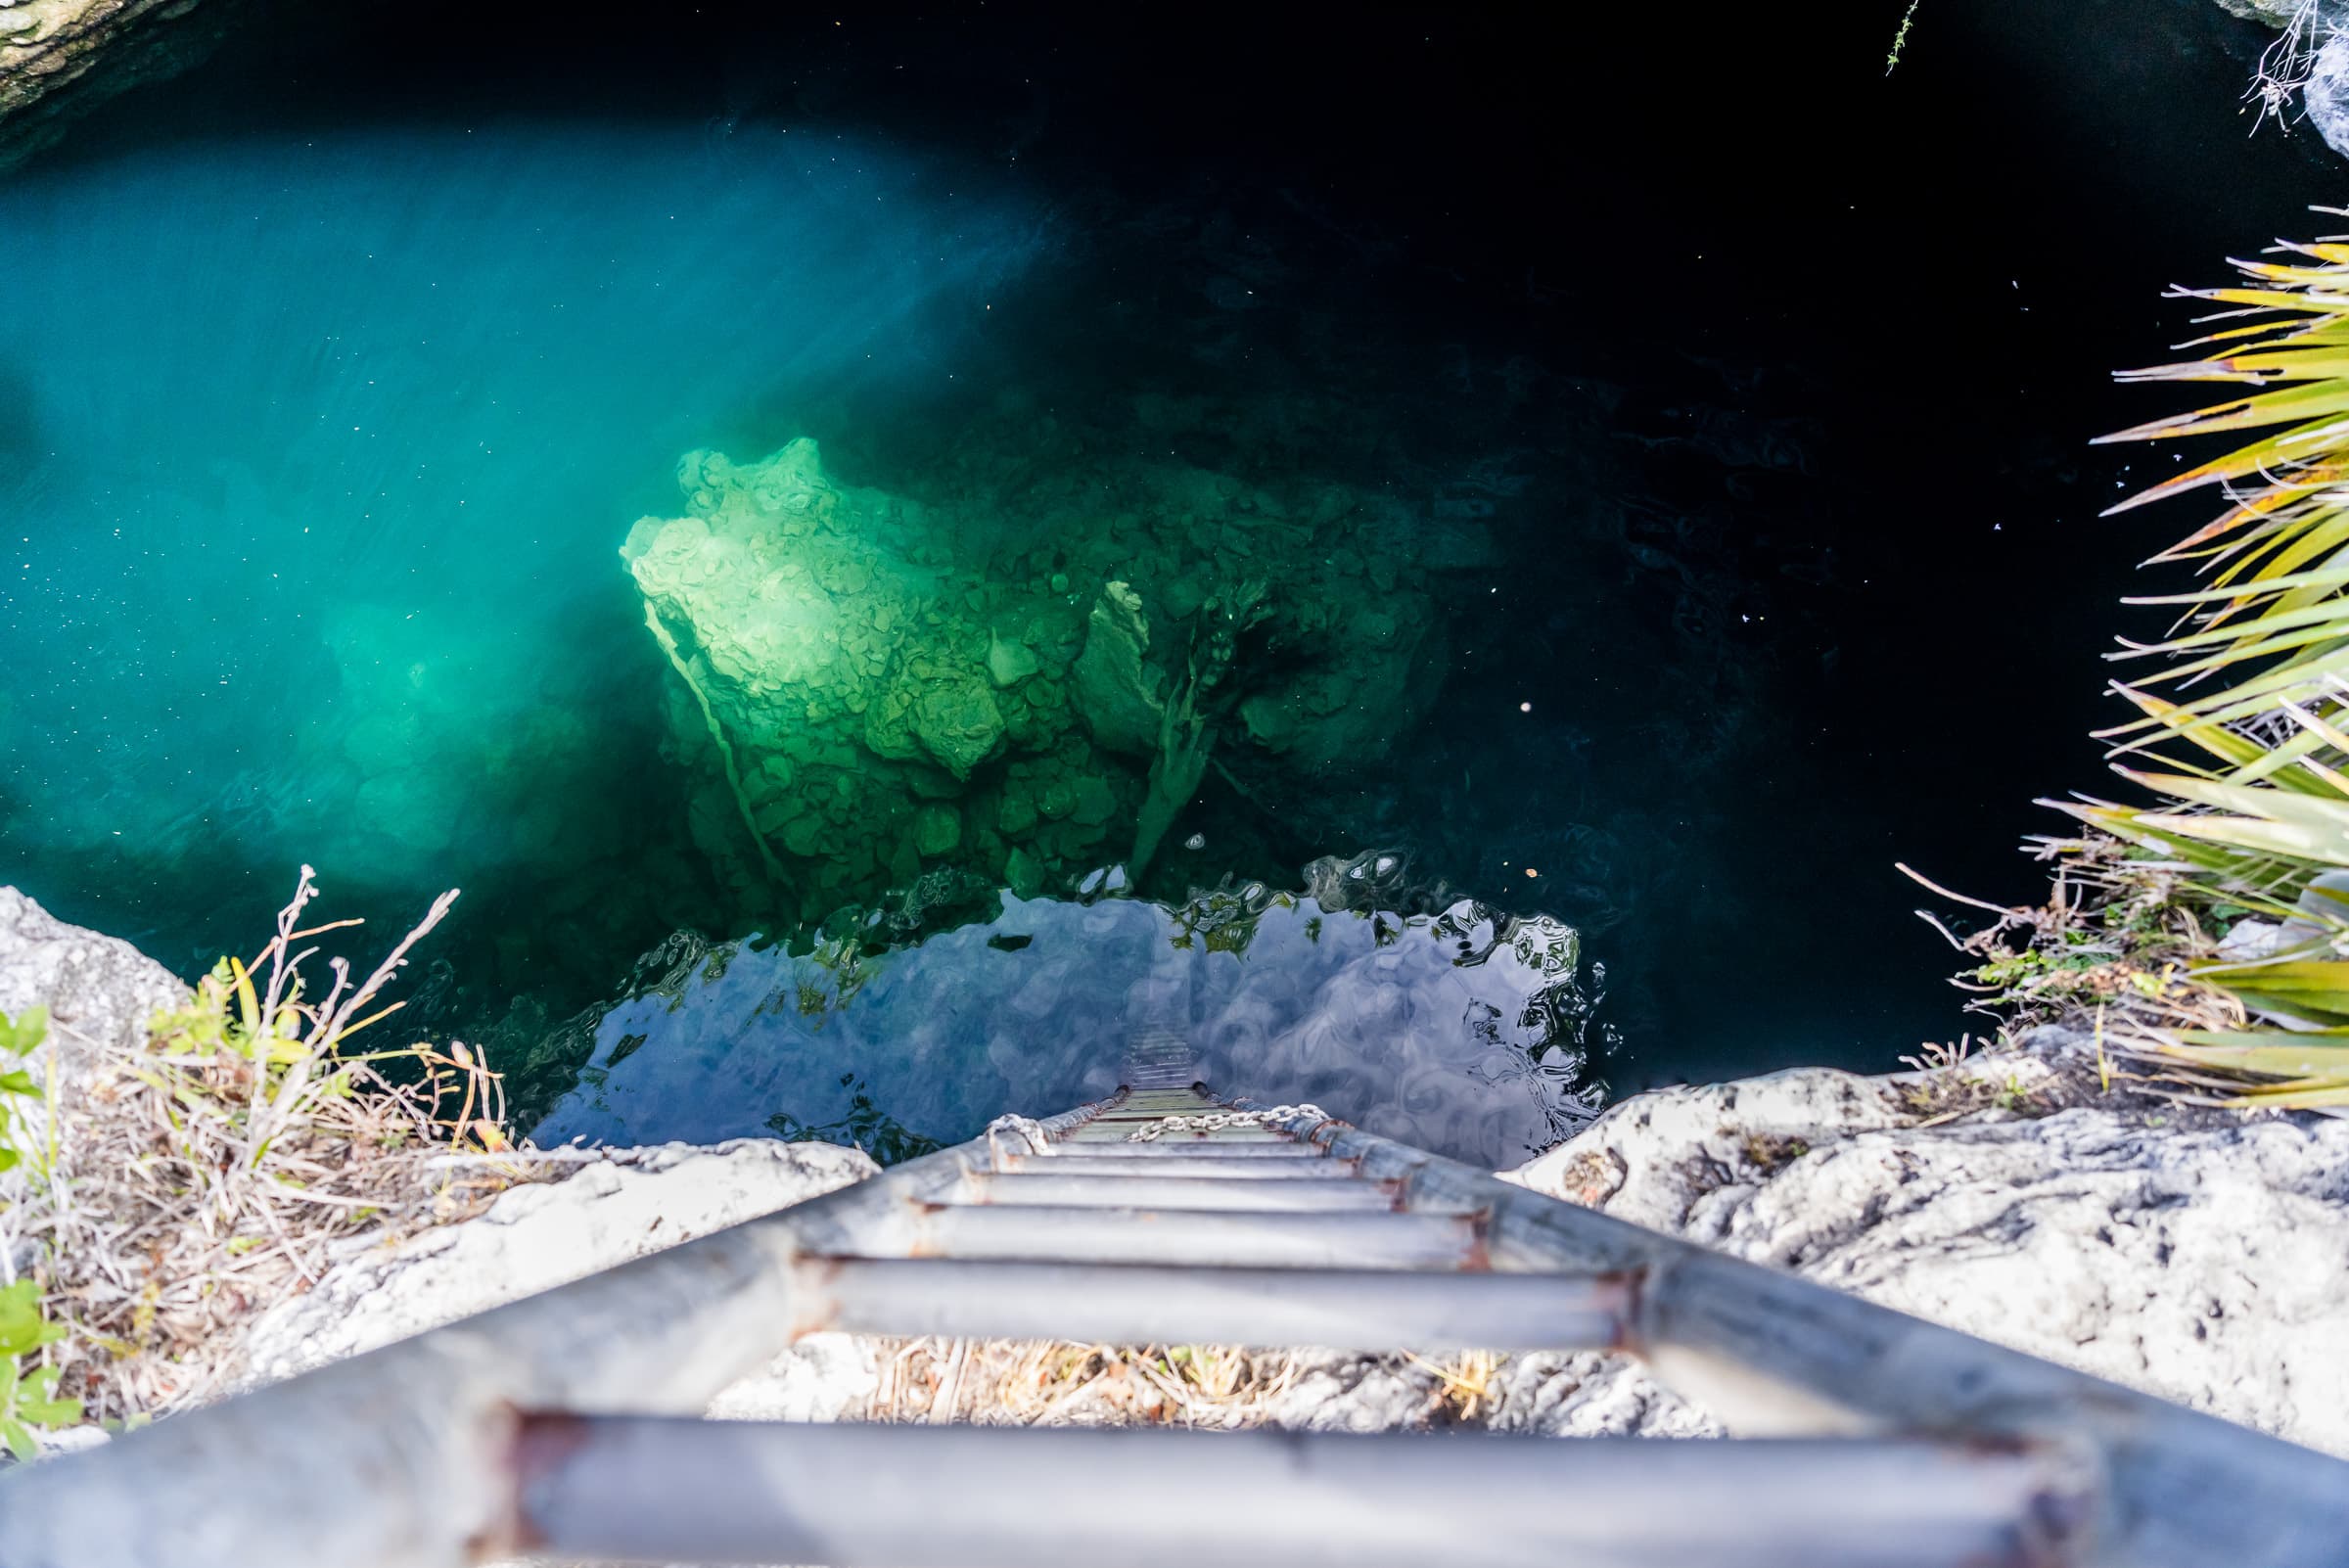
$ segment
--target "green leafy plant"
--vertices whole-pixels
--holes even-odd
[[[23,1367],[23,1360],[66,1336],[68,1329],[43,1315],[36,1281],[25,1277],[0,1290],[0,1440],[19,1460],[29,1461],[39,1453],[33,1429],[58,1429],[79,1421],[83,1408],[81,1401],[55,1397],[61,1370],[54,1366]]]
[[[1886,73],[1888,77],[1901,62],[1920,0],[1911,0],[1903,15],[1886,59]]]
[[[38,1167],[54,1165],[54,1117],[44,1117],[39,1123],[28,1123],[22,1101],[32,1100],[46,1108],[54,1103],[55,1082],[53,1070],[37,1081],[25,1064],[48,1033],[47,1009],[35,1005],[23,1010],[13,1023],[0,1013],[0,1175],[16,1170],[29,1159]]]
[[[0,1176],[0,1259],[37,1259],[38,1307],[64,1329],[37,1342],[41,1365],[7,1382],[20,1425],[58,1416],[77,1400],[89,1419],[134,1421],[217,1393],[236,1326],[322,1274],[342,1249],[469,1213],[528,1172],[503,1130],[502,1084],[469,1046],[417,1042],[355,1050],[400,1004],[380,999],[415,945],[447,912],[456,895],[444,895],[370,972],[322,954],[315,939],[358,926],[357,920],[302,921],[317,889],[305,867],[271,938],[252,959],[224,958],[184,999],[126,1036],[68,1037],[25,1069],[26,1020],[0,1024],[0,1135],[19,1159]]]
[[[2082,1000],[2154,1003],[2163,1027],[2122,1030],[2121,1050],[2158,1063],[2172,1083],[2236,1104],[2349,1110],[2349,237],[2277,246],[2270,259],[2238,261],[2239,285],[2177,293],[2216,306],[2217,329],[2186,346],[2202,355],[2124,374],[2123,381],[2211,383],[2237,389],[2222,400],[2104,437],[2107,441],[2155,441],[2226,435],[2254,438],[2124,500],[2113,512],[2206,489],[2222,496],[2219,513],[2148,564],[2191,565],[2206,580],[2198,589],[2131,601],[2177,608],[2180,619],[2155,642],[2128,643],[2113,658],[2154,668],[2115,687],[2139,716],[2107,732],[2120,774],[2156,798],[2150,806],[2091,799],[2059,804],[2091,829],[2088,838],[2046,845],[2105,907],[2104,932],[2091,932],[2061,893],[2049,912],[2009,914],[2036,928],[2026,954],[2004,950],[1982,973],[2006,993],[2071,970],[2070,985],[2117,975]],[[2268,950],[2220,951],[2214,934],[2251,916],[2276,927]]]
[[[81,1402],[55,1397],[61,1369],[52,1365],[25,1366],[24,1361],[67,1335],[68,1328],[45,1315],[38,1280],[24,1276],[0,1287],[0,1440],[19,1460],[29,1460],[39,1453],[33,1430],[68,1426],[81,1418]],[[17,1174],[0,1197],[11,1212],[23,1203],[25,1182],[48,1177],[56,1159],[54,1115],[28,1116],[26,1100],[48,1112],[55,1105],[54,1058],[37,1079],[27,1063],[49,1031],[46,1010],[37,1006],[24,1009],[13,1021],[0,1014],[0,1175]],[[15,1225],[0,1229],[0,1253],[10,1252]]]

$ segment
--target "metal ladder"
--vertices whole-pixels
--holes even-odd
[[[1157,1028],[1136,1037],[1116,1094],[1041,1122],[1002,1118],[980,1138],[818,1199],[78,1453],[0,1477],[0,1568],[440,1568],[521,1552],[560,1559],[858,1565],[1183,1565],[1219,1549],[1310,1564],[1841,1568],[2057,1564],[2252,1568],[2349,1563],[2349,1464],[1545,1196],[1299,1107],[1262,1107],[1208,1092],[1179,1035]],[[1741,1431],[1767,1435],[1732,1441],[723,1422],[692,1419],[715,1392],[818,1328],[905,1336],[1337,1349],[1627,1350]]]

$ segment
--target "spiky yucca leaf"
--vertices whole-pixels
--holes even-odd
[[[2138,861],[2171,878],[2188,907],[2252,913],[2287,925],[2284,948],[2248,961],[2192,961],[2191,981],[2226,993],[2250,1028],[2167,1030],[2133,1049],[2194,1093],[2223,1090],[2223,1102],[2349,1112],[2349,908],[2314,896],[2349,868],[2349,240],[2280,246],[2274,258],[2235,262],[2244,286],[2177,293],[2218,306],[2217,329],[2193,345],[2204,356],[2126,374],[2122,380],[2230,384],[2235,395],[2103,438],[2124,442],[2249,433],[2253,438],[2127,498],[2113,512],[2208,487],[2221,490],[2223,509],[2153,562],[2193,564],[2206,579],[2199,588],[2132,600],[2174,608],[2182,617],[2159,641],[2125,645],[2115,658],[2158,667],[2114,688],[2138,708],[2136,719],[2103,733],[2119,758],[2160,764],[2119,770],[2159,804],[2065,803],[2063,809],[2134,848]]]
[[[2149,600],[2182,606],[2186,614],[2168,639],[2115,656],[2163,660],[2167,668],[2140,682],[2185,683],[2184,695],[2108,734],[2135,750],[2170,734],[2213,749],[2224,730],[2290,703],[2320,717],[2337,711],[2349,681],[2349,245],[2329,241],[2280,248],[2307,262],[2237,261],[2236,266],[2256,287],[2178,292],[2259,318],[2213,335],[2209,356],[2128,374],[2130,381],[2221,381],[2256,389],[2239,397],[2143,424],[2102,438],[2106,441],[2151,440],[2256,430],[2275,432],[2151,486],[2111,508],[2114,513],[2205,486],[2221,485],[2228,503],[2219,516],[2156,560],[2199,560],[2216,584],[2202,592]]]
[[[2188,1074],[2189,1084],[2218,1089],[2212,1103],[2247,1108],[2336,1110],[2349,1106],[2349,1027],[2310,1031],[2179,1031],[2169,1039],[2131,1049],[2131,1054]]]

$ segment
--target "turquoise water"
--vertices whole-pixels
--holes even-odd
[[[23,877],[64,912],[142,942],[183,968],[247,943],[305,859],[344,901],[392,920],[440,883],[466,886],[471,949],[505,956],[472,982],[515,990],[577,951],[590,970],[712,913],[705,878],[652,851],[682,828],[660,759],[659,661],[615,552],[637,513],[671,502],[678,453],[788,426],[818,401],[913,395],[951,380],[984,327],[988,303],[1046,243],[1034,213],[953,188],[951,172],[830,138],[802,147],[785,132],[507,127],[179,146],[0,189],[8,275],[38,306],[0,319],[0,513],[14,524],[0,605],[0,654],[14,677],[0,697],[0,840]]]
[[[126,936],[187,973],[253,943],[299,863],[317,865],[335,910],[397,921],[446,884],[466,891],[415,991],[417,1024],[492,1039],[531,1116],[586,1062],[597,1096],[569,1098],[548,1131],[651,1137],[811,1129],[888,1150],[954,1134],[1032,1090],[1075,1091],[1110,1069],[1128,982],[1059,930],[1047,968],[989,917],[1008,877],[1036,923],[1094,867],[1130,856],[1156,717],[1141,715],[1134,757],[1095,748],[1062,695],[1104,582],[1131,578],[1151,599],[1169,689],[1182,674],[1166,607],[1280,587],[1274,642],[1232,613],[1219,660],[1262,663],[1245,726],[1224,704],[1222,727],[1314,759],[1221,751],[1234,790],[1164,821],[1163,896],[1265,874],[1294,887],[1307,857],[1361,839],[1314,808],[1393,752],[1444,678],[1446,622],[1487,589],[1496,503],[1524,490],[1504,461],[1412,474],[1406,507],[1325,392],[1272,380],[1211,337],[1197,366],[1132,383],[1126,353],[1074,345],[1059,312],[1081,297],[1049,214],[947,162],[778,128],[722,123],[592,133],[510,124],[158,148],[22,180],[0,195],[11,271],[43,304],[0,321],[0,511],[16,525],[0,616],[0,656],[17,677],[0,698],[0,839],[11,872],[69,917]],[[971,620],[1041,675],[990,698],[1013,716],[1013,761],[871,753],[856,715],[827,741],[789,686],[780,707],[720,683],[718,628],[668,583],[655,627],[620,552],[638,517],[688,514],[704,448],[758,454],[819,434],[835,480],[876,485],[834,565],[880,598],[838,598],[802,663],[855,673],[872,619],[906,618],[888,675],[847,700],[920,704]],[[1405,1130],[1522,1151],[1589,1106],[1574,957],[1534,1008],[1525,989],[1388,976],[1397,961],[1456,963],[1427,919],[1346,909],[1342,899],[1277,918],[1314,928],[1249,969],[1291,997],[1274,1031],[1323,1044],[1241,1050],[1225,1076],[1277,1097],[1316,1094]],[[837,1021],[822,1060],[738,1022],[717,994],[650,977],[678,952],[754,936],[759,964],[809,964],[847,930],[883,982],[816,1012]],[[942,1097],[934,1055],[886,1003],[901,964],[947,977],[981,1041],[1023,1020],[1062,1043],[1008,1079],[970,1070]],[[1361,945],[1391,1005],[1434,1014],[1383,1047],[1405,1073],[1328,1043],[1327,957]],[[1212,322],[1248,323],[1256,288],[1288,281],[1241,243],[1207,269],[1192,304]],[[757,1095],[692,1064],[714,1034],[762,1066]],[[647,1005],[669,1022],[616,1084],[606,1060]],[[1438,909],[1457,897],[1387,876],[1390,906]],[[932,957],[887,951],[978,918]],[[838,786],[830,818],[769,819]],[[911,847],[946,812],[961,845]]]

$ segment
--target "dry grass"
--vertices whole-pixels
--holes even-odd
[[[2114,1094],[2150,1096],[2169,1105],[2253,1109],[2262,1103],[2254,1069],[2286,1078],[2288,1073],[2186,1042],[2264,1039],[2238,985],[2221,985],[2247,966],[2227,964],[2208,922],[2213,904],[2190,863],[2151,858],[2109,834],[2093,829],[2078,838],[2038,840],[2041,857],[2056,866],[2050,898],[2043,906],[2004,908],[1958,896],[1910,872],[1923,887],[1998,917],[1962,940],[1927,911],[1918,911],[1975,965],[1954,983],[1976,997],[1970,1007],[2002,1018],[1997,1041],[1977,1056],[1971,1037],[1902,1059],[1919,1075],[1900,1090],[1906,1109],[1931,1123],[1997,1106],[2028,1116]],[[2000,1076],[2001,1053],[2039,1025],[2057,1025],[2093,1040],[2093,1064],[2067,1070],[2060,1082],[2024,1085]],[[2285,1034],[2279,1042],[2292,1045],[2311,1037]],[[2221,905],[2220,914],[2237,918],[2245,911]]]
[[[456,894],[445,894],[362,983],[341,956],[326,960],[326,990],[313,997],[304,970],[320,950],[303,943],[358,920],[300,927],[315,889],[306,866],[274,936],[251,964],[226,959],[182,1010],[159,1016],[141,1043],[124,1050],[65,1031],[52,1042],[53,1084],[34,1142],[39,1151],[0,1182],[0,1238],[41,1284],[44,1310],[69,1331],[43,1354],[62,1373],[60,1393],[83,1400],[87,1419],[145,1419],[213,1394],[232,1328],[318,1279],[337,1258],[432,1223],[469,1216],[525,1171],[502,1158],[448,1167],[451,1147],[493,1155],[507,1148],[499,1079],[460,1042],[443,1051],[422,1042],[361,1055],[346,1049],[348,1038],[398,1008],[377,1004],[413,945],[444,916]]]
[[[884,1422],[961,1422],[988,1425],[1153,1425],[1227,1429],[1278,1424],[1281,1402],[1327,1357],[1315,1352],[1253,1352],[1227,1347],[1188,1346],[1114,1347],[1057,1342],[985,1342],[929,1338],[877,1342],[878,1384],[861,1407],[844,1413],[844,1418]],[[1424,1424],[1438,1426],[1475,1422],[1489,1412],[1499,1358],[1489,1352],[1467,1352],[1438,1362],[1405,1352],[1390,1360],[1417,1370],[1430,1386]]]
[[[2241,1001],[2195,975],[2219,950],[2190,895],[2191,867],[2142,858],[2118,839],[2094,831],[2077,838],[2037,840],[2039,855],[2055,866],[2050,898],[2043,906],[2003,907],[1950,892],[1907,867],[1900,868],[1929,891],[1997,918],[1962,939],[1927,909],[1916,911],[1973,964],[1955,984],[1974,996],[1970,1008],[2001,1017],[2004,1038],[2040,1023],[2094,1028],[2120,1052],[2161,1037],[2164,1031],[2240,1028],[2245,1017]],[[1919,1070],[1958,1065],[1973,1052],[1970,1038],[1958,1044],[1926,1046],[1924,1056],[1904,1059]]]

